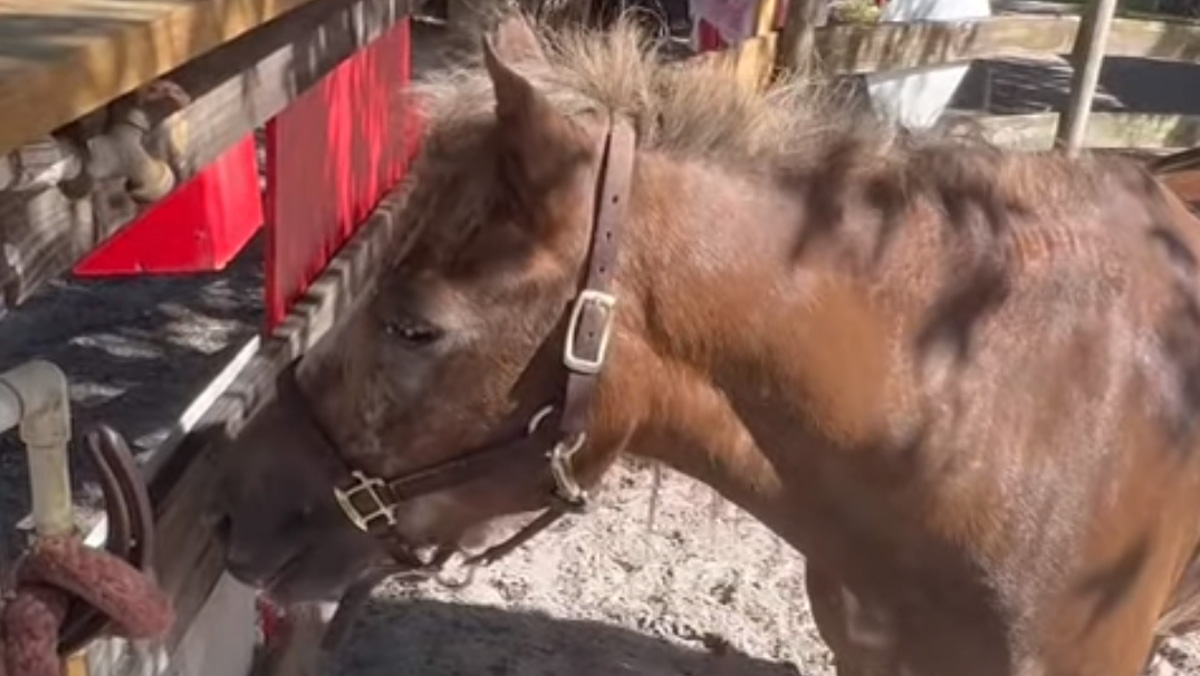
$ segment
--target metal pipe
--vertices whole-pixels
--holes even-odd
[[[35,529],[39,536],[61,536],[73,534],[75,530],[68,459],[68,445],[71,435],[70,406],[67,377],[56,365],[44,360],[33,360],[0,374],[0,432],[18,426],[21,440],[25,444],[28,457]]]
[[[115,123],[107,136],[111,139],[122,160],[122,172],[129,180],[129,191],[132,197],[139,202],[146,203],[162,199],[172,190],[175,184],[175,176],[169,165],[149,154],[143,142],[145,138],[150,132],[150,121],[148,115],[140,109],[132,108],[119,120]]]
[[[144,110],[132,107],[104,133],[86,139],[86,152],[58,138],[49,137],[27,145],[0,157],[0,192],[13,192],[39,190],[57,186],[84,173],[97,180],[121,177],[127,179],[129,193],[139,203],[148,203],[162,199],[175,187],[176,177],[170,165],[148,153],[144,142],[151,130],[150,118]]]

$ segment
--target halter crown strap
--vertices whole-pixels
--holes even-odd
[[[611,123],[602,158],[593,215],[592,238],[583,287],[573,303],[563,350],[563,364],[568,370],[562,413],[559,423],[560,439],[551,452],[551,470],[554,475],[558,496],[569,504],[582,506],[586,501],[586,494],[575,479],[571,464],[574,455],[585,445],[588,415],[595,398],[598,375],[605,364],[614,324],[617,298],[613,292],[613,283],[618,264],[634,162],[635,136],[632,126],[618,117]]]

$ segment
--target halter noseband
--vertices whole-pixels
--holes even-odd
[[[392,557],[403,567],[427,570],[440,568],[453,554],[453,550],[436,552],[431,561],[422,561],[409,543],[405,543],[395,528],[397,508],[408,501],[473,481],[523,458],[547,464],[555,485],[550,506],[509,539],[467,560],[467,565],[486,564],[504,556],[565,515],[586,508],[588,495],[576,478],[572,460],[586,444],[588,416],[593,405],[598,374],[603,369],[614,324],[616,298],[612,292],[633,169],[636,139],[633,129],[625,120],[615,117],[610,121],[600,162],[584,281],[570,308],[561,361],[567,372],[561,406],[546,406],[532,416],[521,438],[487,445],[447,461],[391,479],[375,477],[346,465],[334,439],[325,431],[295,379],[294,365],[284,370],[277,383],[277,396],[305,414],[296,423],[308,426],[314,439],[318,439],[325,455],[336,462],[335,500],[350,521],[359,529],[382,539]],[[557,425],[545,424],[556,417]]]

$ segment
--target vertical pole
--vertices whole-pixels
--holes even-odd
[[[1091,110],[1117,0],[1096,0],[1084,10],[1071,58],[1073,73],[1071,83],[1071,92],[1067,107],[1059,121],[1056,134],[1056,145],[1064,147],[1069,157],[1077,156],[1083,143],[1086,127]]]
[[[791,73],[811,70],[815,64],[816,49],[815,30],[827,21],[829,5],[829,0],[788,0],[786,19],[780,37],[780,43],[777,50],[777,68],[781,71]]]

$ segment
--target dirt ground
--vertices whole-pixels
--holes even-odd
[[[431,584],[419,586],[381,585],[336,663],[338,676],[677,676],[825,676],[833,673],[829,654],[818,639],[804,596],[803,560],[751,518],[690,480],[666,472],[656,506],[651,503],[653,472],[627,463],[608,477],[593,513],[566,521],[490,569],[480,571],[472,585],[456,591]],[[201,388],[255,331],[261,318],[261,255],[255,243],[224,273],[181,278],[63,282],[52,286],[0,322],[0,370],[38,355],[55,361],[70,375],[79,425],[104,419],[146,449],[162,436]],[[28,509],[23,463],[11,432],[0,438],[0,532],[6,532]],[[1185,674],[1200,676],[1200,643],[1185,640],[1167,647],[1163,654]],[[86,468],[79,468],[80,504],[89,515],[98,502]]]

